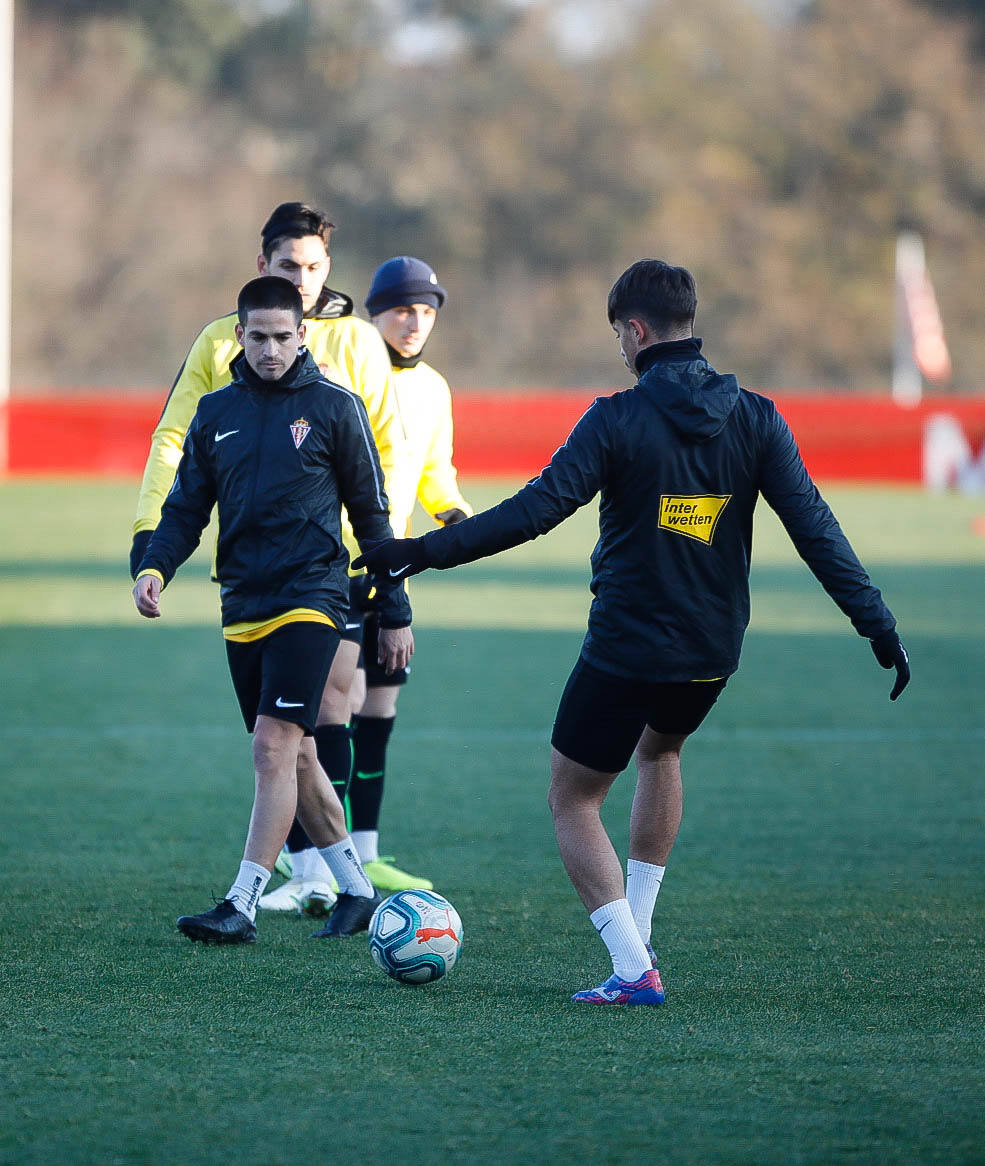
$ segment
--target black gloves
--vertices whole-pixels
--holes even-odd
[[[403,580],[424,570],[430,565],[419,538],[387,540],[365,551],[351,563],[354,569],[365,568],[377,587],[390,588]]]
[[[434,515],[436,520],[446,526],[454,525],[465,520],[468,516],[464,511],[458,508],[452,508]]]
[[[886,669],[895,668],[897,675],[890,696],[890,701],[895,701],[910,681],[910,669],[907,653],[898,635],[895,630],[887,630],[870,640],[873,652],[880,665]]]
[[[144,530],[134,534],[129,558],[131,578],[135,579],[139,568],[154,531]]]

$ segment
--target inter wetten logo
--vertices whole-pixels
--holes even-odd
[[[711,545],[719,518],[732,495],[661,495],[658,525],[662,528]]]

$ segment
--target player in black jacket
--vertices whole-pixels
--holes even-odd
[[[256,939],[255,910],[296,812],[330,867],[341,892],[321,936],[347,935],[365,929],[380,897],[365,874],[347,832],[343,807],[317,757],[312,736],[326,680],[348,610],[348,554],[342,542],[341,507],[345,506],[361,548],[392,536],[379,458],[362,401],[350,391],[326,379],[305,348],[301,296],[289,280],[267,276],[247,283],[239,295],[237,337],[244,351],[233,363],[233,383],[201,398],[188,431],[176,479],[139,568],[133,594],[139,612],[150,619],[160,615],[159,594],[197,545],[217,504],[220,530],[216,558],[228,662],[247,729],[254,734],[256,795],[241,869],[226,898],[211,911],[178,919],[178,928],[191,939],[220,943],[250,943]],[[405,589],[389,587],[381,594],[381,648],[390,671],[406,666],[414,646]]]
[[[600,536],[592,557],[594,598],[583,648],[561,700],[553,733],[551,804],[560,851],[569,874],[613,958],[613,975],[597,988],[575,994],[576,1002],[656,1005],[665,999],[650,939],[654,902],[682,816],[680,754],[685,738],[699,726],[736,668],[749,613],[748,583],[753,513],[759,495],[777,512],[801,556],[861,635],[869,638],[880,665],[897,670],[893,701],[909,681],[909,666],[892,617],[806,471],[789,428],[770,400],[740,388],[734,376],[720,375],[705,360],[692,330],[697,300],[691,273],[656,260],[641,260],[626,271],[609,292],[608,314],[628,367],[640,376],[636,388],[594,401],[542,474],[509,500],[458,525],[374,548],[355,561],[380,581],[394,582],[429,567],[447,568],[507,549],[547,532],[601,492]],[[626,882],[599,813],[606,794],[635,751],[639,775],[630,823],[630,855]]]

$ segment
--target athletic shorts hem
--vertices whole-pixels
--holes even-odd
[[[627,767],[645,728],[670,736],[688,736],[700,726],[727,683],[727,678],[700,682],[647,682],[626,679],[604,672],[580,658],[571,673],[560,702],[551,739],[554,748],[572,761],[600,772],[618,773]]]

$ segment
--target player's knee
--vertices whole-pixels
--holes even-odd
[[[399,686],[374,686],[367,689],[359,713],[364,716],[383,719],[396,717],[397,701],[401,690]]]
[[[578,791],[569,783],[554,774],[548,790],[547,800],[550,811],[555,820],[569,811],[579,802]]]
[[[345,724],[350,720],[351,710],[348,686],[344,689],[338,687],[330,681],[325,687],[319,707],[318,724]]]
[[[259,717],[253,736],[253,759],[258,778],[275,778],[286,773],[289,777],[293,772],[298,750],[298,740],[301,730],[292,724],[278,721],[274,718]]]
[[[349,705],[352,712],[357,713],[361,711],[367,698],[366,675],[364,669],[358,669],[349,691],[348,695]]]
[[[307,781],[313,778],[316,772],[318,764],[313,738],[305,736],[299,749],[296,764],[299,781],[303,779]]]

